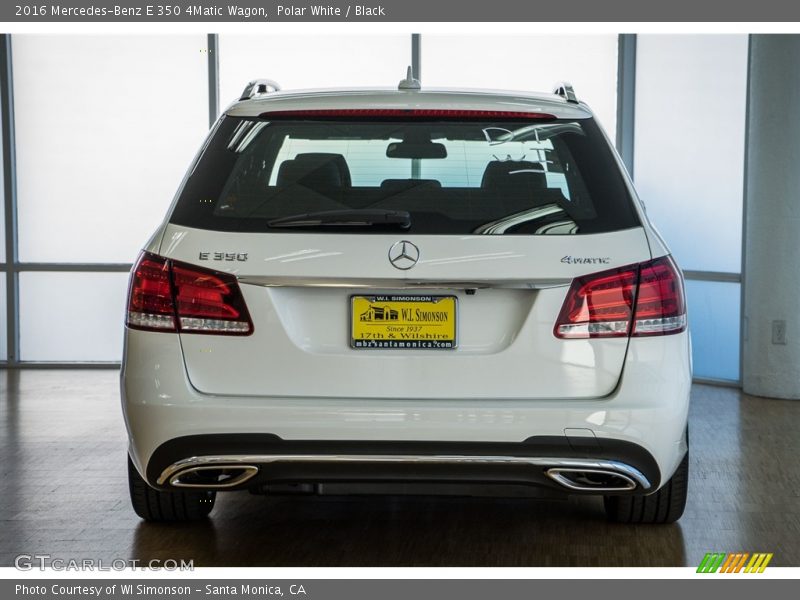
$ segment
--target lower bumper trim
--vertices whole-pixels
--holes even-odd
[[[286,440],[269,433],[214,433],[178,437],[164,442],[151,455],[146,466],[146,479],[154,488],[179,489],[173,482],[197,488],[216,489],[256,489],[274,484],[295,483],[332,483],[510,484],[546,488],[559,493],[613,493],[648,494],[659,488],[660,471],[654,457],[641,445],[618,439],[591,438],[588,443],[563,436],[533,436],[520,442],[345,440]]]
[[[269,480],[269,466],[278,463],[316,465],[332,464],[339,465],[438,465],[461,466],[524,466],[541,468],[548,477],[568,490],[600,493],[638,490],[645,493],[651,490],[652,484],[644,474],[634,467],[619,461],[544,457],[494,456],[424,455],[304,455],[275,454],[271,455],[241,455],[195,456],[175,462],[163,470],[157,481],[159,486],[188,487],[201,487],[207,489],[229,489],[239,487],[253,478],[261,470]],[[241,475],[217,483],[189,484],[183,482],[182,477],[189,473],[215,470],[241,471]],[[567,472],[584,472],[602,474],[626,483],[622,485],[609,485],[581,486],[563,476]],[[529,483],[537,483],[534,476]]]

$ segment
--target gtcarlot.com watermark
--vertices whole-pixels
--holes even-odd
[[[158,559],[146,560],[117,558],[109,560],[86,558],[77,559],[73,558],[67,559],[55,557],[49,554],[21,554],[15,557],[14,564],[15,568],[22,571],[39,570],[72,571],[111,571],[140,570],[187,571],[194,571],[193,560],[175,559]]]

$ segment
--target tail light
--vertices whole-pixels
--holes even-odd
[[[554,329],[557,338],[586,338],[665,335],[685,331],[687,321],[683,285],[676,266],[669,256],[648,262],[576,278],[571,286]]]
[[[133,329],[169,332],[239,335],[250,335],[254,329],[236,278],[230,275],[163,258],[149,253],[142,253],[134,267],[130,284],[126,325]]]
[[[127,319],[126,323],[128,327],[147,330],[170,331],[176,331],[176,323],[170,275],[169,264],[165,259],[145,253],[143,253],[134,267],[131,278],[129,290]]]
[[[640,265],[639,285],[633,330],[633,336],[662,335],[682,332],[686,329],[687,321],[683,283],[676,266],[670,257],[665,257]]]

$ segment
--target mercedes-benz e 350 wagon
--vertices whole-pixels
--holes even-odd
[[[395,89],[284,91],[268,79],[251,82],[213,127],[179,189],[166,218],[142,250],[130,277],[121,389],[129,440],[129,478],[133,508],[144,520],[197,520],[211,512],[217,491],[332,493],[346,486],[467,488],[492,484],[549,495],[590,494],[604,497],[607,516],[613,521],[663,523],[678,520],[685,505],[688,474],[687,416],[691,376],[690,347],[682,275],[647,217],[620,160],[588,107],[563,83],[551,94],[424,89],[410,76]]]

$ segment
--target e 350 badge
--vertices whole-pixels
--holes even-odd
[[[217,252],[201,251],[199,254],[199,260],[204,261],[221,261],[234,262],[232,261],[244,262],[248,260],[248,253],[244,252]]]

